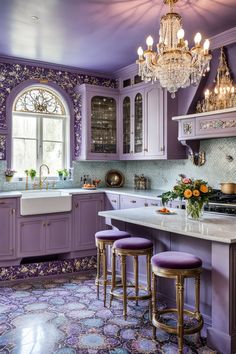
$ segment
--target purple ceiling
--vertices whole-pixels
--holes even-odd
[[[162,0],[22,0],[0,0],[0,55],[31,59],[67,65],[100,72],[111,72],[131,63],[136,59],[136,50],[140,44],[144,46],[146,36],[152,34],[157,42],[158,38],[160,16],[165,13],[165,7]],[[183,24],[186,34],[186,38],[191,42],[195,32],[200,31],[206,38],[236,26],[236,0],[179,0],[175,10],[183,16]],[[39,21],[32,20],[32,16],[39,16]]]

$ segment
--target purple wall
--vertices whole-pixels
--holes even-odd
[[[30,85],[37,83],[42,84],[47,84],[59,90],[66,100],[69,105],[73,107],[72,112],[73,131],[72,138],[74,149],[72,158],[76,160],[79,158],[80,153],[81,131],[81,104],[80,95],[75,92],[75,87],[83,83],[87,83],[105,87],[116,87],[116,80],[108,78],[104,78],[82,74],[67,70],[60,70],[60,66],[55,66],[55,68],[48,68],[41,66],[20,64],[12,61],[8,63],[4,62],[0,63],[0,160],[6,159],[6,149],[7,137],[10,133],[11,129],[11,119],[8,119],[11,115],[12,104],[14,100],[15,95],[20,92],[19,88],[26,88],[28,83]]]

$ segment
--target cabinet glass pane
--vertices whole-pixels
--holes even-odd
[[[131,111],[130,96],[129,98],[128,96],[124,98],[123,103],[123,153],[130,153],[130,146],[131,120]]]
[[[96,96],[91,99],[91,152],[96,153],[116,153],[116,102],[114,98],[108,97]]]
[[[134,134],[135,132],[134,141],[134,149],[135,153],[141,153],[143,149],[142,150],[143,144],[143,99],[141,94],[139,92],[135,97],[135,108],[134,127]]]

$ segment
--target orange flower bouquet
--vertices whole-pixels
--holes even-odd
[[[186,209],[188,217],[196,220],[199,219],[202,215],[204,204],[209,202],[209,197],[212,193],[212,189],[205,180],[188,178],[184,175],[180,174],[181,179],[176,182],[176,184],[171,191],[162,194],[162,202],[164,206],[169,200],[177,199],[178,198],[186,200]]]

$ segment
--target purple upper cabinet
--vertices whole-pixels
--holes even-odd
[[[236,107],[223,110],[214,111],[173,117],[173,120],[178,122],[178,130],[179,128],[178,137],[179,141],[203,139],[210,138],[229,137],[236,136]]]
[[[154,84],[141,82],[137,73],[137,67],[132,65],[127,68],[124,68],[124,72],[120,71],[120,100],[119,104],[120,136],[119,140],[120,144],[120,159],[125,160],[144,160],[175,159],[186,158],[185,148],[178,142],[177,135],[178,128],[171,119],[173,115],[177,114],[178,105],[177,100],[172,100],[167,92],[160,87],[159,83]]]
[[[114,160],[118,159],[118,150],[117,146],[118,136],[118,121],[117,117],[118,113],[118,89],[99,87],[87,84],[83,84],[78,87],[77,92],[81,94],[82,104],[82,111],[81,113],[82,119],[81,149],[80,160]]]

